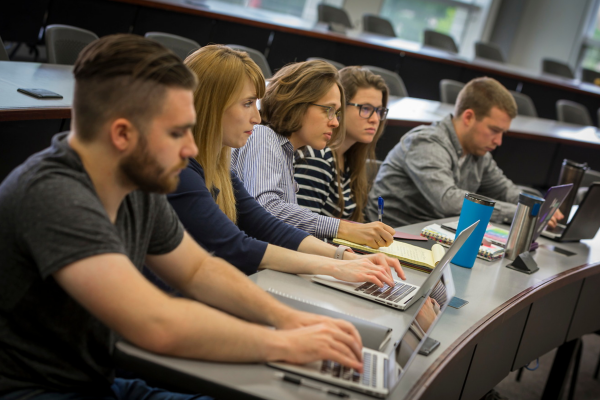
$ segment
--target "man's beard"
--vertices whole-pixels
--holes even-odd
[[[177,187],[179,183],[179,176],[171,174],[174,171],[187,167],[188,160],[186,159],[176,166],[168,171],[153,157],[147,149],[147,139],[144,133],[140,133],[140,138],[136,149],[128,156],[120,162],[120,170],[123,177],[140,190],[145,192],[168,193],[173,192]]]

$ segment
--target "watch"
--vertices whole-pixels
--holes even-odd
[[[351,251],[351,249],[350,248],[346,246],[341,245],[337,247],[337,248],[334,255],[334,259],[341,260],[343,259],[343,255],[345,251]]]

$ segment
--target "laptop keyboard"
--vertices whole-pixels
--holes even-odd
[[[391,287],[386,284],[381,288],[373,283],[366,282],[362,285],[356,288],[355,291],[368,295],[393,302],[397,303],[409,294],[413,292],[417,288],[414,286],[405,284],[398,282],[396,282],[395,286]]]
[[[328,360],[322,361],[320,372],[323,374],[329,375],[346,381],[350,381],[356,383],[361,383],[367,386],[376,387],[377,379],[377,368],[376,368],[378,356],[375,354],[367,353],[363,353],[363,374],[361,374],[357,371],[351,368],[343,366],[341,364]]]

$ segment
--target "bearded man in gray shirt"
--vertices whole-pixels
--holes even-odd
[[[485,77],[474,79],[467,84],[458,95],[454,113],[431,125],[417,127],[406,134],[388,154],[379,171],[369,196],[367,211],[367,219],[374,222],[378,217],[378,197],[383,197],[385,201],[384,222],[394,227],[459,215],[466,192],[478,193],[497,200],[491,220],[495,222],[511,223],[521,190],[499,169],[490,152],[502,144],[502,135],[509,129],[511,121],[517,114],[517,106],[510,92],[494,79]]]

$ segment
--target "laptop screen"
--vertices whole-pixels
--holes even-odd
[[[395,346],[389,355],[390,359],[388,372],[387,374],[390,380],[389,387],[390,392],[400,380],[411,363],[415,358],[426,340],[443,313],[446,309],[455,292],[454,285],[450,267],[444,270],[443,276],[434,287],[418,310],[409,329]]]

